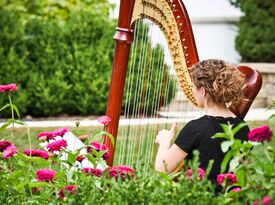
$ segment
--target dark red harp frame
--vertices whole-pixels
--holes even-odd
[[[133,26],[131,21],[135,2],[135,0],[121,0],[119,13],[118,24],[114,38],[116,42],[115,43],[114,57],[112,73],[108,99],[106,113],[112,120],[104,129],[115,137],[115,142],[113,146],[111,141],[106,135],[104,138],[104,144],[108,146],[110,150],[110,156],[107,160],[107,165],[112,166],[113,162],[116,143],[116,137],[117,135],[123,95],[129,55],[131,43],[133,42],[134,38]],[[178,26],[180,25],[185,39],[184,44],[188,49],[188,59],[186,59],[187,68],[198,62],[199,58],[197,53],[195,41],[193,35],[191,24],[185,7],[181,0],[166,0],[172,7],[178,9],[173,9],[173,15],[179,19],[177,22]],[[240,118],[244,118],[261,87],[262,83],[262,78],[259,72],[254,69],[245,66],[241,66],[237,68],[245,74],[247,83],[245,94],[246,100],[237,105],[232,105],[230,110]]]

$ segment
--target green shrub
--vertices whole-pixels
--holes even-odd
[[[43,116],[56,115],[64,113],[71,115],[78,114],[84,115],[104,113],[107,99],[109,82],[113,53],[114,42],[112,38],[115,26],[115,21],[109,18],[109,12],[110,6],[106,0],[96,1],[63,2],[63,4],[58,1],[45,1],[33,1],[30,5],[29,1],[16,1],[12,3],[5,1],[1,2],[0,15],[0,25],[3,29],[0,35],[0,39],[1,43],[0,48],[0,84],[7,84],[13,82],[17,83],[19,89],[24,91],[20,92],[15,103],[19,104],[23,113],[35,116]],[[3,105],[5,101],[1,95],[0,101]]]
[[[93,0],[79,1],[51,1],[47,0],[33,1],[30,4],[28,0],[18,1],[9,1],[5,0],[0,2],[0,24],[1,28],[0,39],[0,84],[16,83],[21,91],[17,95],[15,103],[20,105],[23,115],[42,116],[51,116],[63,114],[74,115],[95,115],[105,113],[107,101],[113,59],[114,45],[113,35],[115,31],[116,21],[109,18],[109,10],[113,7],[105,0],[97,1]],[[149,84],[142,89],[149,90],[151,94],[145,106],[152,108],[152,99],[157,87],[158,81],[154,76]],[[162,59],[164,54],[161,47],[152,48]],[[0,104],[6,103],[5,99],[0,95]],[[139,45],[148,47],[148,41]],[[156,68],[158,63],[156,59],[153,64]],[[169,93],[170,99],[173,94]],[[154,74],[158,69],[154,69]],[[135,61],[139,61],[138,57]],[[133,101],[132,97],[129,101]]]
[[[234,5],[238,6],[245,15],[240,18],[239,25],[239,31],[238,35],[236,39],[236,47],[242,58],[242,61],[263,62],[274,62],[275,60],[275,23],[275,1],[271,0],[264,0],[266,1],[258,0],[253,0],[249,1],[243,0],[230,0]]]

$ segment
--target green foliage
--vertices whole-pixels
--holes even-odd
[[[241,124],[232,129],[231,125],[222,125],[224,133],[217,133],[213,138],[224,138],[226,141],[221,145],[224,152],[231,153],[230,160],[224,160],[223,165],[230,164],[230,171],[235,173],[237,178],[237,182],[226,187],[219,193],[214,192],[216,185],[207,180],[213,161],[212,160],[203,177],[198,173],[199,165],[199,153],[194,151],[194,157],[192,161],[185,164],[185,169],[178,173],[173,173],[169,175],[162,173],[151,172],[145,175],[138,173],[134,176],[130,174],[120,175],[118,172],[118,178],[112,177],[108,168],[105,169],[106,163],[102,158],[106,151],[94,151],[83,154],[91,163],[95,167],[101,166],[104,170],[100,177],[84,174],[81,168],[77,166],[77,156],[96,138],[103,135],[109,136],[110,140],[114,142],[113,136],[103,131],[96,132],[88,138],[80,148],[74,150],[66,149],[62,149],[58,155],[48,152],[49,156],[47,160],[42,158],[31,156],[27,156],[20,151],[14,153],[5,159],[2,156],[13,153],[1,149],[0,154],[0,204],[92,204],[96,203],[105,204],[197,204],[201,205],[208,204],[251,204],[256,200],[261,202],[264,196],[270,197],[272,204],[275,198],[275,193],[274,189],[275,181],[275,149],[275,138],[273,137],[271,142],[254,143],[249,141],[243,142],[234,139],[234,135],[245,125]],[[52,181],[40,181],[36,179],[36,171],[39,169],[49,169],[57,171]],[[9,110],[13,113],[11,118],[6,121],[27,126],[24,123],[16,120],[14,114],[19,113],[18,109],[13,103],[9,96],[9,104],[3,106],[0,111]],[[60,190],[67,185],[73,185],[78,187],[73,191],[64,190],[64,200],[59,197]],[[261,161],[256,157],[255,152],[263,152],[263,157]],[[230,189],[235,186],[241,187],[240,191],[235,192]],[[76,133],[79,133],[79,123],[77,123]],[[15,137],[11,128],[11,140]],[[31,149],[30,136],[29,131],[29,149]],[[232,161],[237,165],[231,166]],[[64,153],[67,157],[61,158]],[[190,175],[189,168],[191,169],[191,177]],[[251,149],[255,147],[255,151]]]
[[[232,129],[232,126],[223,124],[222,126],[224,131],[223,133],[218,133],[212,138],[222,138],[227,139],[221,144],[221,148],[226,154],[222,163],[221,168],[221,173],[228,172],[235,173],[237,181],[230,185],[223,184],[223,191],[225,196],[230,203],[241,200],[244,200],[252,202],[261,200],[263,197],[268,196],[272,199],[275,195],[274,189],[275,183],[275,165],[274,167],[275,159],[275,152],[274,148],[275,144],[275,140],[274,135],[269,142],[265,141],[258,142],[248,141],[241,142],[240,140],[234,139],[234,136],[239,129],[246,124],[240,124]],[[234,187],[239,187],[242,189],[237,192],[233,192],[230,190]],[[257,152],[262,152],[262,156],[259,160]]]
[[[239,32],[236,41],[236,47],[242,58],[242,61],[263,62],[274,62],[275,56],[275,23],[275,2],[272,0],[264,0],[266,1],[258,0],[253,0],[249,1],[243,0],[230,0],[230,2],[239,7],[245,15],[240,18],[239,25]]]
[[[71,115],[78,114],[97,114],[105,112],[105,103],[107,100],[109,81],[111,70],[114,42],[112,38],[115,26],[115,21],[109,18],[109,11],[111,6],[106,0],[96,1],[45,1],[13,1],[1,1],[0,14],[0,25],[2,29],[0,36],[1,45],[0,46],[0,84],[7,84],[13,82],[17,83],[20,91],[16,99],[15,103],[20,105],[23,114],[29,114],[35,116],[41,116],[56,115],[64,113]],[[0,104],[6,103],[6,97],[0,95]]]

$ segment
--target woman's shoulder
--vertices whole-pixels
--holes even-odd
[[[189,129],[187,128],[189,128],[193,130],[194,131],[199,131],[203,130],[201,128],[208,126],[208,125],[210,122],[209,118],[208,120],[205,114],[204,116],[198,118],[190,121],[185,125],[185,128]]]

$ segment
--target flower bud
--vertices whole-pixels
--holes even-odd
[[[77,129],[80,125],[80,122],[78,121],[75,122]]]
[[[77,137],[82,141],[83,141],[89,138],[89,136],[87,135],[82,135]]]

